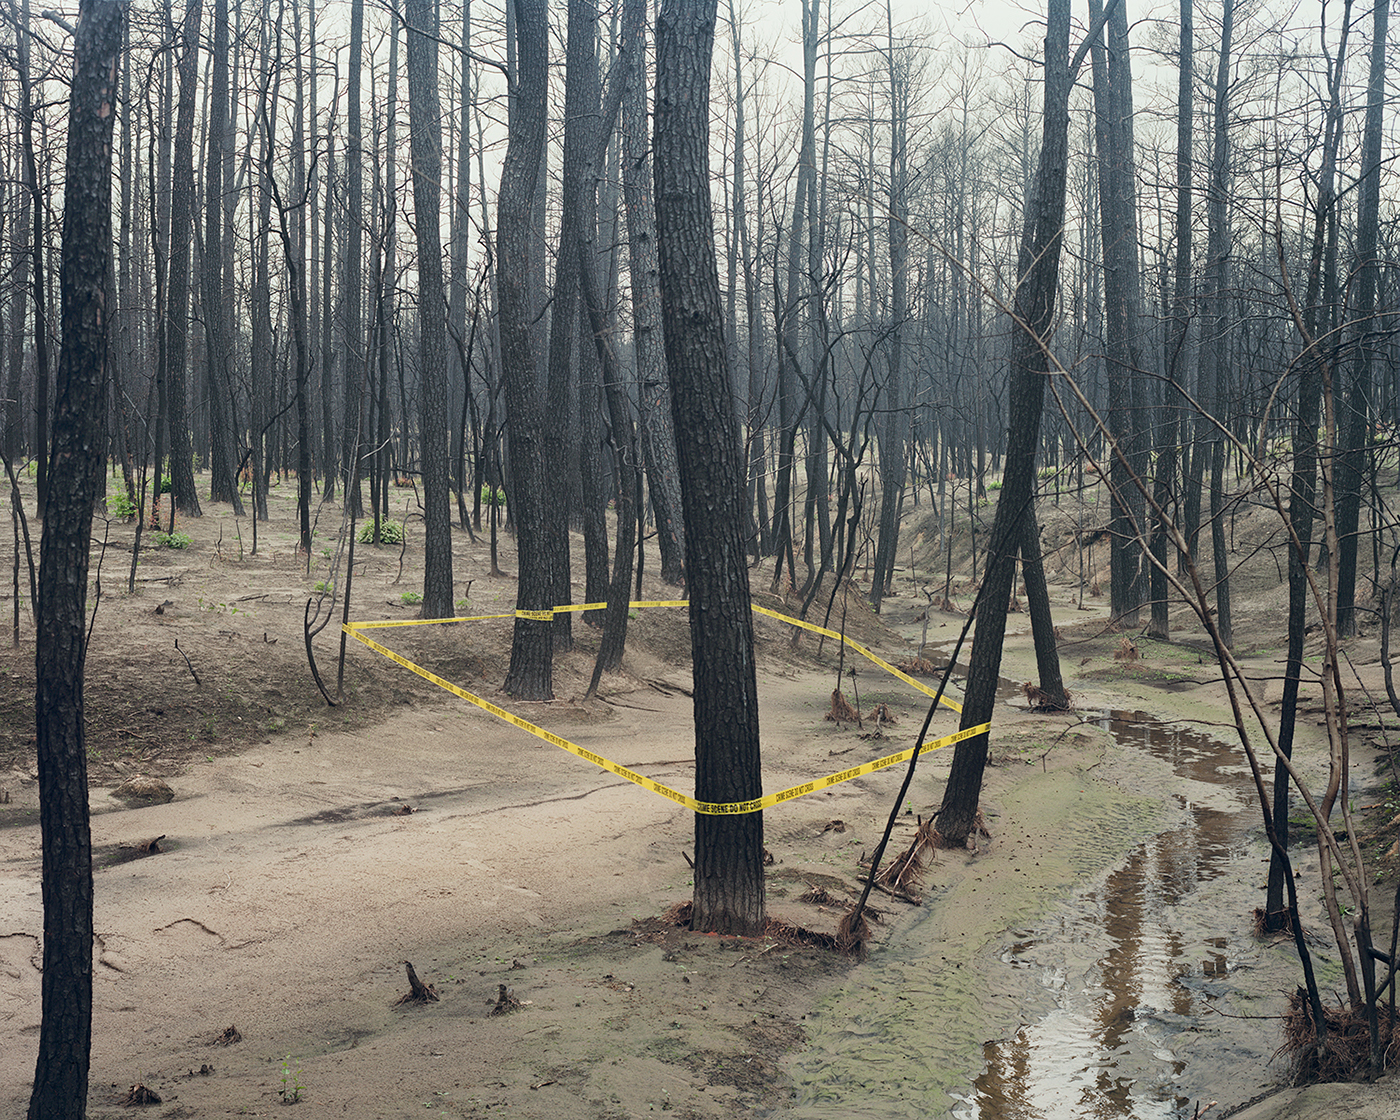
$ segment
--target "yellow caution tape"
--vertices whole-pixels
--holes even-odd
[[[442,618],[374,621],[350,623],[342,627],[348,632],[358,629],[382,629],[412,626],[435,625],[515,618],[514,612],[477,616]]]
[[[540,727],[475,694],[423,668],[363,634],[362,630],[451,622],[460,622],[517,617],[545,620],[552,618],[553,611],[517,611],[513,613],[448,619],[358,622],[344,624],[341,630],[374,651],[454,695],[540,739],[695,812],[707,815],[738,815],[757,812],[909,760],[915,752],[914,747],[753,800],[728,803],[703,802],[638,773]],[[842,641],[867,659],[931,697],[938,693],[874,655],[869,650],[841,634],[755,605],[754,612]],[[918,748],[920,756],[989,731],[989,722],[941,737]],[[633,601],[628,605],[631,610],[655,606],[689,606],[685,600]],[[587,610],[604,608],[606,603],[572,606],[555,610]],[[961,706],[944,697],[941,701],[960,713]]]
[[[754,612],[803,629],[838,640],[873,663],[931,698],[938,698],[941,703],[960,714],[962,706],[946,696],[939,697],[938,692],[900,670],[877,656],[865,647],[841,633],[756,605],[750,606]]]

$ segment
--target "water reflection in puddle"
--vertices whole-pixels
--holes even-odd
[[[1230,972],[1258,954],[1247,924],[1262,848],[1249,834],[1258,822],[1252,783],[1231,746],[1194,731],[1154,725],[1133,713],[1112,713],[1100,723],[1122,742],[1170,764],[1188,792],[1177,795],[1184,823],[1142,842],[1100,885],[1059,907],[1052,919],[1003,949],[1000,963],[1051,1000],[1052,1008],[1012,1036],[984,1045],[985,1069],[955,1115],[962,1120],[1043,1120],[1069,1116],[1154,1120],[1187,1114],[1202,1085],[1228,1086],[1230,1061],[1248,1061],[1259,1067],[1267,1054],[1241,1053],[1233,1032],[1217,1030],[1217,1002],[1232,992]]]

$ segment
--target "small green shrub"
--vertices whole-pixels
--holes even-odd
[[[137,509],[135,504],[123,489],[107,497],[107,508],[110,516],[123,520],[132,520],[136,515]]]
[[[400,596],[401,602],[405,605],[417,605],[422,603],[422,594],[414,591],[405,591]]]
[[[404,531],[402,525],[394,521],[380,520],[380,544],[398,545],[404,543]],[[356,535],[357,542],[365,544],[372,543],[374,534],[374,525],[372,520],[366,522],[361,526]]]
[[[456,601],[453,607],[460,612],[464,612],[471,607],[470,599],[463,598]]]
[[[192,542],[189,535],[179,532],[168,533],[163,531],[156,531],[153,536],[156,546],[180,550],[188,548]]]
[[[158,484],[158,494],[164,494],[172,492],[172,482],[170,474],[165,474],[160,477]]]
[[[331,593],[334,589],[334,580],[317,580],[314,585],[314,590],[320,593]]]

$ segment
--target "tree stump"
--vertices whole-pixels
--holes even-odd
[[[433,985],[424,983],[419,979],[411,962],[403,961],[410,987],[410,991],[395,1002],[401,1004],[410,1002],[423,1003],[439,1001],[439,994]]]

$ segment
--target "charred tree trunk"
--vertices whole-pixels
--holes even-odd
[[[657,80],[654,121],[655,176],[663,326],[668,370],[671,374],[685,522],[695,687],[696,798],[713,803],[743,802],[762,795],[752,619],[743,531],[745,465],[722,329],[723,310],[713,236],[709,170],[710,71],[716,15],[716,0],[664,0],[657,23]],[[693,929],[750,936],[761,931],[765,920],[762,814],[697,815]]]
[[[1111,555],[1111,609],[1116,620],[1127,626],[1136,625],[1143,594],[1142,548],[1144,500],[1132,475],[1142,476],[1137,449],[1143,437],[1135,412],[1135,395],[1142,368],[1138,338],[1139,322],[1139,273],[1130,58],[1126,15],[1121,4],[1113,7],[1100,43],[1093,46],[1093,77],[1104,278],[1104,307],[1109,390],[1107,421],[1110,435],[1120,451],[1111,456],[1109,467],[1112,512]],[[1103,7],[1098,0],[1090,0],[1090,15],[1097,19]]]
[[[1157,468],[1154,480],[1154,516],[1151,546],[1153,560],[1150,578],[1151,614],[1147,634],[1164,641],[1170,635],[1168,585],[1169,522],[1172,512],[1177,467],[1178,409],[1183,402],[1178,379],[1187,362],[1191,332],[1192,166],[1194,31],[1193,0],[1180,0],[1180,11],[1176,172],[1177,176],[1176,239],[1169,347],[1157,435]]]
[[[509,134],[497,205],[496,271],[501,359],[510,424],[510,510],[517,530],[518,570],[517,610],[510,663],[503,690],[516,699],[543,700],[552,698],[553,582],[547,547],[546,470],[543,442],[544,416],[537,386],[537,361],[532,332],[533,197],[545,146],[548,49],[548,17],[546,0],[516,0],[512,7],[518,58],[515,86],[509,109]]]
[[[215,0],[205,171],[205,236],[202,261],[202,303],[206,348],[206,377],[209,414],[211,465],[211,500],[232,502],[235,517],[244,513],[234,473],[231,382],[232,374],[229,348],[230,322],[228,303],[222,292],[223,240],[224,149],[229,110],[229,21],[228,0]]]
[[[179,86],[172,174],[170,244],[167,292],[167,389],[172,499],[173,506],[188,517],[202,515],[194,479],[186,385],[186,363],[188,352],[190,265],[194,212],[193,134],[196,100],[202,0],[187,0],[181,35],[181,53],[178,66]]]
[[[1049,0],[1047,15],[1043,141],[1033,193],[1023,230],[1018,273],[1023,278],[1015,297],[1016,317],[1009,394],[1009,417],[1003,487],[996,509],[987,554],[987,565],[976,613],[976,625],[961,726],[968,729],[989,722],[994,708],[1006,619],[1018,550],[1025,548],[1027,519],[1033,523],[1035,464],[1044,391],[1051,367],[1046,343],[1056,304],[1067,173],[1068,97],[1087,43],[1082,45],[1072,65],[1068,58],[1069,0]],[[974,828],[989,738],[985,732],[958,743],[936,825],[947,844],[963,845]],[[1100,32],[1103,20],[1098,18],[1089,34],[1089,42]]]
[[[420,441],[425,527],[425,565],[422,618],[444,618],[452,616],[453,600],[449,459],[449,405],[440,212],[442,148],[437,67],[437,21],[431,0],[410,0],[405,4],[413,187],[419,276]]]
[[[625,205],[632,301],[633,337],[642,448],[656,525],[662,580],[675,586],[684,580],[684,532],[670,390],[661,335],[659,284],[650,144],[646,116],[646,11],[629,4],[624,11],[624,39],[635,37],[634,72],[622,100],[622,176]]]
[[[1337,505],[1338,558],[1337,621],[1339,636],[1350,637],[1356,633],[1356,593],[1361,493],[1364,484],[1373,390],[1372,373],[1379,330],[1375,322],[1377,277],[1383,266],[1377,255],[1379,225],[1383,119],[1385,104],[1385,55],[1388,26],[1388,0],[1375,0],[1368,84],[1368,101],[1363,142],[1361,187],[1358,208],[1355,270],[1354,345],[1346,402],[1346,440],[1339,473],[1339,495]]]
[[[112,136],[116,112],[116,80],[127,4],[83,0],[76,28],[68,130],[61,265],[62,339],[56,389],[50,502],[42,536],[37,616],[35,713],[43,854],[44,950],[42,1020],[28,1120],[81,1120],[86,1114],[91,1034],[93,963],[93,887],[84,723],[84,676],[87,580],[93,507],[104,491],[103,457],[111,243]]]

